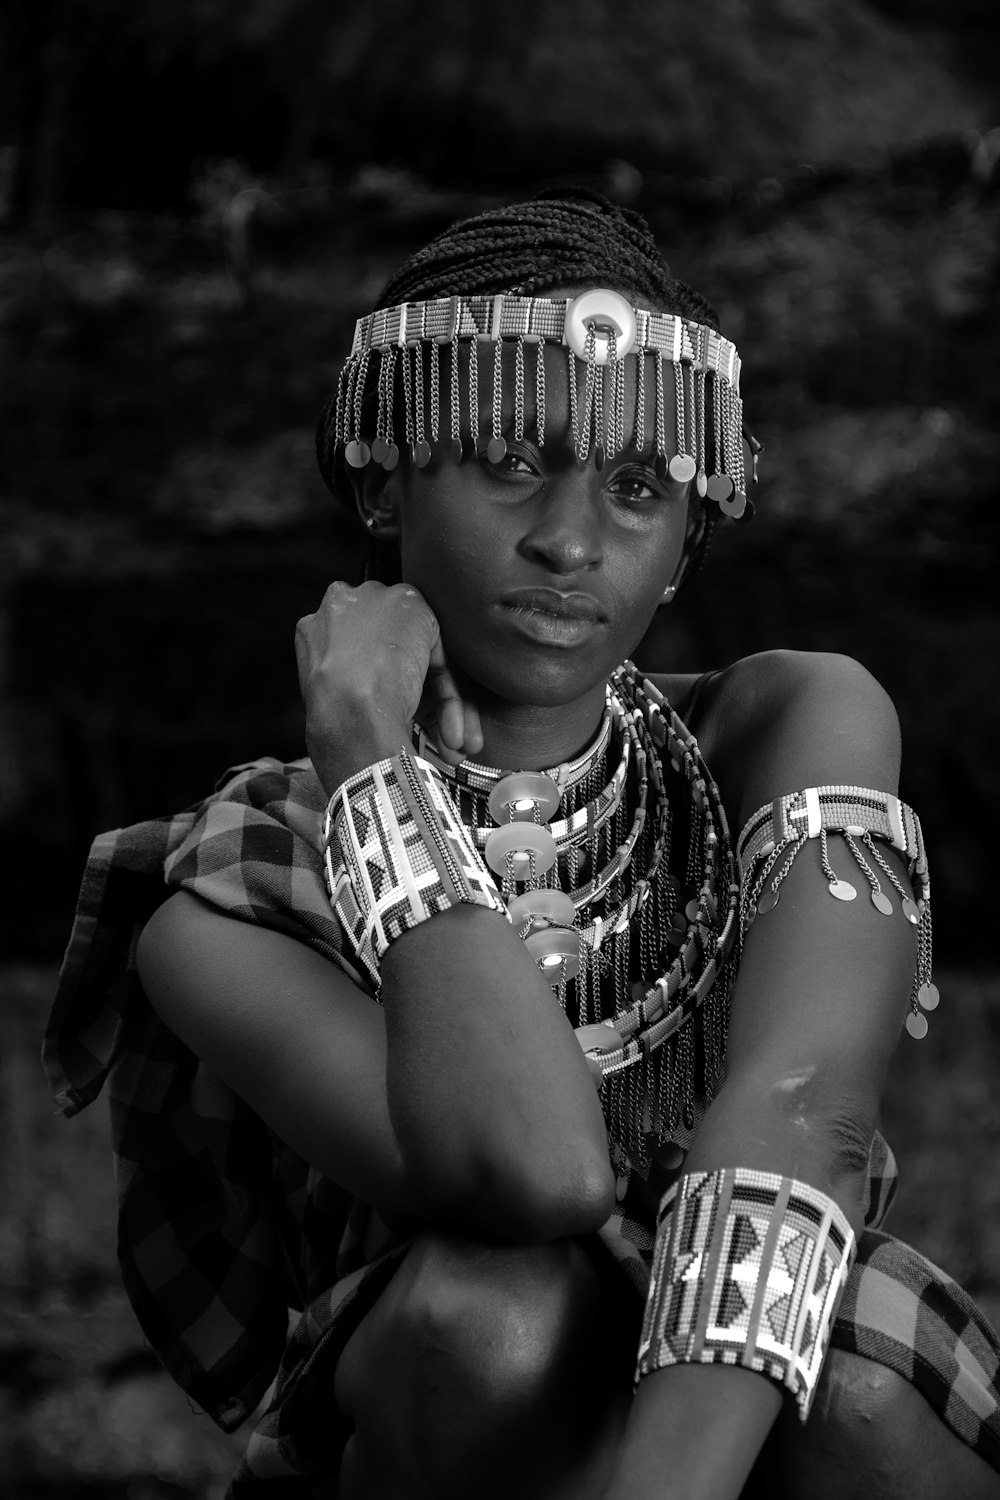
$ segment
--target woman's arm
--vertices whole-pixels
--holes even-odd
[[[797,856],[773,910],[759,917],[747,934],[733,1001],[726,1082],[700,1128],[684,1167],[690,1172],[742,1166],[800,1179],[834,1198],[857,1233],[862,1226],[869,1151],[886,1070],[906,1009],[915,958],[915,933],[896,908],[890,920],[863,897],[846,904],[831,898],[812,843]],[[711,684],[701,743],[717,777],[735,833],[762,804],[804,786],[842,783],[895,791],[899,760],[898,728],[892,705],[878,684],[857,664],[840,657],[772,653],[737,664]],[[641,1381],[610,1500],[656,1495],[723,1500],[737,1496],[780,1407],[780,1392],[765,1377],[730,1367],[678,1366],[654,1372]],[[903,866],[886,850],[904,884],[909,882]]]
[[[152,920],[142,938],[139,969],[150,998],[164,1020],[294,1148],[338,1182],[374,1202],[503,1238],[532,1241],[595,1231],[611,1212],[614,1186],[600,1101],[575,1035],[514,928],[494,911],[460,904],[406,932],[390,945],[381,964],[381,1009],[359,995],[338,971],[294,942],[214,914],[187,895],[171,899]],[[317,615],[301,623],[297,642],[311,756],[327,793],[370,762],[395,755],[409,742],[409,724],[429,680],[452,718],[454,750],[462,743],[462,713],[441,654],[436,620],[414,589],[367,584],[356,590],[334,585]]]

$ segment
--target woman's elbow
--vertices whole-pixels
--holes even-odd
[[[606,1150],[570,1153],[556,1159],[541,1160],[522,1155],[512,1160],[499,1160],[495,1155],[476,1161],[467,1161],[455,1170],[437,1170],[425,1185],[430,1217],[461,1224],[515,1243],[538,1243],[563,1238],[581,1237],[595,1232],[608,1220],[615,1202],[615,1179]]]

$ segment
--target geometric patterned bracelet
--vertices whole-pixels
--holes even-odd
[[[405,931],[461,902],[477,904],[509,916],[491,875],[474,846],[442,778],[430,763],[402,748],[398,754],[368,767],[338,786],[327,807],[323,828],[325,873],[330,900],[352,949],[371,977],[378,995],[380,987],[380,964],[389,945]]]
[[[652,1273],[637,1362],[636,1380],[657,1369],[680,1363],[721,1363],[744,1366],[772,1378],[792,1393],[804,1422],[813,1399],[837,1308],[855,1253],[855,1234],[834,1200],[806,1184],[776,1174],[741,1168],[687,1174],[661,1204]]]

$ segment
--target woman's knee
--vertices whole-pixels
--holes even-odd
[[[583,1355],[600,1301],[599,1282],[584,1252],[571,1240],[528,1246],[494,1246],[447,1235],[425,1235],[415,1244],[400,1275],[398,1294],[387,1304],[383,1333],[393,1344],[408,1351],[441,1380],[451,1380],[470,1396],[478,1394],[484,1401],[535,1402],[568,1359]]]
[[[781,1486],[776,1492],[812,1500],[898,1500],[951,1500],[960,1493],[964,1500],[999,1500],[1000,1477],[939,1418],[916,1387],[892,1369],[851,1352],[833,1349],[828,1356],[808,1422],[803,1425],[791,1409],[784,1412],[764,1452],[762,1463],[769,1482]]]
[[[491,1246],[449,1235],[429,1234],[419,1238],[384,1294],[344,1351],[337,1374],[337,1399],[370,1449],[375,1429],[396,1453],[399,1467],[447,1490],[447,1470],[460,1474],[469,1464],[502,1466],[527,1443],[570,1441],[581,1424],[595,1417],[587,1408],[609,1376],[601,1367],[602,1291],[598,1277],[584,1251],[572,1240],[529,1246]],[[627,1390],[627,1371],[621,1371],[623,1391]]]

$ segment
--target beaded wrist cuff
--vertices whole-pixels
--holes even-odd
[[[893,916],[893,898],[883,887],[883,878],[898,898],[902,914],[917,930],[918,952],[906,1025],[909,1034],[920,1040],[929,1030],[925,1012],[934,1010],[940,1001],[937,989],[931,980],[931,916],[928,866],[920,823],[915,813],[895,795],[854,785],[828,785],[791,792],[762,807],[747,821],[737,843],[737,862],[741,872],[740,929],[745,933],[756,917],[773,909],[780,899],[780,888],[801,848],[810,840],[819,840],[820,864],[831,895],[841,903],[856,900],[859,889],[832,866],[828,835],[836,834],[845,841],[856,870],[868,885],[871,903],[883,916]],[[912,886],[909,892],[874,840],[894,847],[906,860]]]
[[[414,926],[464,901],[509,915],[490,874],[480,858],[444,784],[432,765],[403,749],[398,755],[379,762],[343,782],[329,801],[323,825],[324,861],[330,901],[352,948],[379,989],[380,963],[390,943]]]
[[[803,1422],[807,1417],[821,1371],[836,1311],[854,1257],[855,1237],[847,1219],[833,1200],[806,1184],[774,1174],[740,1168],[688,1174],[662,1204],[635,1378],[678,1363],[721,1363],[753,1369],[780,1383],[793,1394]]]

